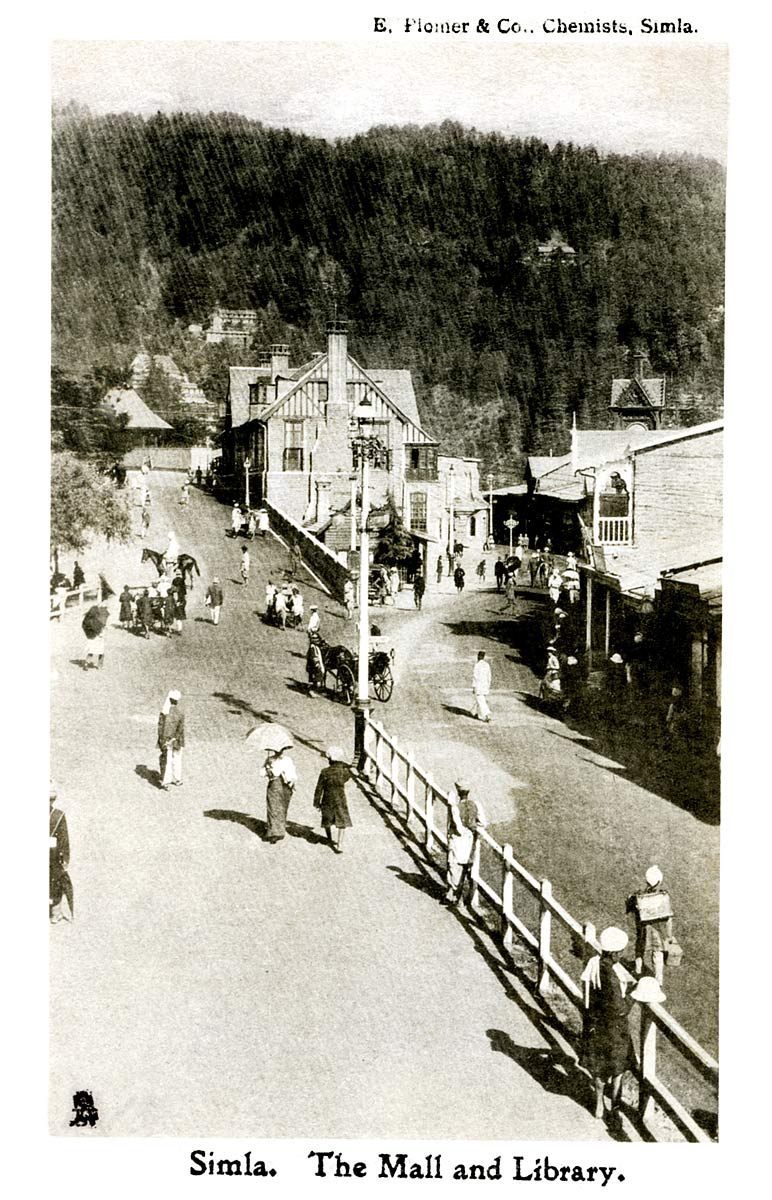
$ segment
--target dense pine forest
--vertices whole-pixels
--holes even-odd
[[[645,349],[653,374],[668,376],[668,397],[681,399],[685,421],[715,416],[722,404],[723,352],[724,174],[718,163],[697,157],[599,155],[594,149],[481,133],[455,125],[375,129],[335,143],[273,128],[231,114],[94,117],[71,109],[55,113],[53,145],[53,359],[60,380],[120,382],[139,347],[170,354],[216,400],[223,391],[226,362],[254,363],[257,348],[275,340],[291,343],[293,363],[324,346],[324,323],[335,312],[351,322],[350,349],[363,365],[411,368],[424,424],[448,450],[477,455],[503,478],[521,454],[565,451],[573,412],[582,426],[607,427],[611,378],[629,372],[629,351]],[[252,354],[205,347],[185,332],[191,322],[203,323],[216,304],[257,309],[261,318]],[[576,251],[572,261],[539,262],[536,248],[556,233]]]

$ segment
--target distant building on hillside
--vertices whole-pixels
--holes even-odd
[[[178,389],[180,401],[187,404],[210,405],[210,401],[198,386],[190,381],[188,377],[178,366],[171,356],[157,354],[152,356],[141,350],[131,362],[131,387],[139,392],[147,382],[150,374],[151,364],[163,372],[169,381]]]
[[[644,377],[645,354],[637,350],[633,355],[633,378],[616,378],[612,380],[610,409],[615,429],[654,430],[661,428],[665,422],[665,378]]]
[[[530,265],[546,266],[557,265],[573,265],[577,260],[576,250],[565,241],[560,233],[553,231],[550,238],[547,242],[537,244],[534,251],[526,255],[523,261]]]
[[[218,307],[210,314],[209,325],[204,334],[207,344],[217,344],[224,343],[245,349],[248,347],[257,327],[258,315],[256,311],[243,309],[235,310]]]

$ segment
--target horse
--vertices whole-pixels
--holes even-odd
[[[196,560],[192,555],[182,553],[177,557],[177,571],[184,579],[186,574],[189,576],[189,589],[193,589],[193,572],[200,577],[200,571]],[[142,551],[141,559],[143,563],[150,560],[155,566],[160,578],[165,572],[165,560],[163,552],[152,550],[146,547]]]

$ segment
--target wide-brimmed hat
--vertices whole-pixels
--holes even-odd
[[[330,762],[347,762],[347,756],[341,747],[337,746],[330,746],[326,752],[326,756]]]
[[[645,878],[648,885],[653,886],[657,886],[663,879],[663,874],[660,868],[656,865],[652,865],[645,873]]]
[[[618,927],[610,926],[603,930],[600,934],[598,939],[601,950],[608,953],[619,952],[625,949],[628,943],[628,936],[626,932]]]
[[[666,1000],[666,996],[657,980],[652,976],[642,976],[637,982],[633,990],[630,994],[630,998],[641,1003],[661,1003]]]
[[[623,663],[623,657],[618,653],[613,653],[610,658],[610,662],[619,665]]]

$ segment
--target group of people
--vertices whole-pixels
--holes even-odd
[[[183,573],[176,573],[172,578],[164,572],[153,585],[143,588],[135,595],[126,583],[119,597],[119,623],[122,628],[133,631],[146,639],[154,629],[163,636],[182,635],[183,623],[187,618],[187,587]]]
[[[337,855],[343,853],[343,840],[345,832],[352,824],[345,785],[352,776],[345,752],[336,745],[326,750],[327,766],[321,770],[314,790],[313,805],[318,811],[327,842]],[[289,744],[266,753],[262,774],[267,778],[266,801],[266,822],[265,841],[271,844],[279,843],[286,836],[289,805],[296,791],[298,780],[297,769],[289,753],[293,746]]]
[[[305,604],[303,596],[296,584],[288,582],[278,587],[270,578],[265,585],[265,621],[283,628],[299,628],[303,621],[305,612]],[[313,618],[314,628],[318,628],[319,622],[318,606],[312,604],[309,614],[309,624]]]
[[[231,512],[231,528],[230,535],[234,537],[243,536],[249,538],[253,538],[257,536],[265,537],[269,531],[270,524],[267,509],[261,508],[256,510],[247,508],[235,502]]]

